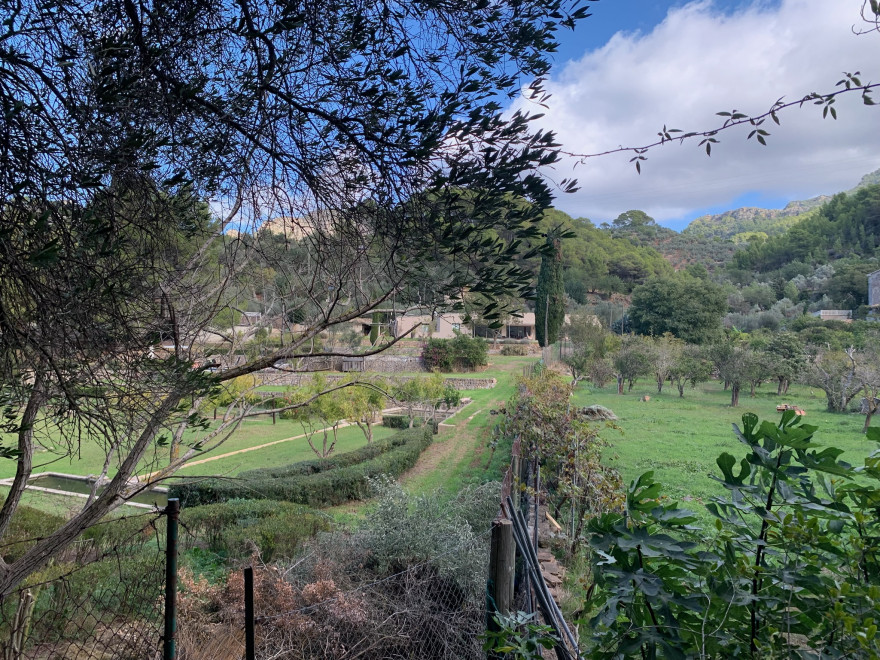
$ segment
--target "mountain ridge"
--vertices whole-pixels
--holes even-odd
[[[789,202],[783,209],[767,209],[755,207],[743,207],[718,214],[706,215],[695,219],[683,230],[681,234],[711,238],[729,239],[739,243],[745,242],[754,236],[767,237],[782,234],[808,214],[832,199],[830,195],[822,195],[805,200],[796,200]],[[880,168],[863,176],[857,185],[843,193],[849,195],[866,186],[880,182]]]

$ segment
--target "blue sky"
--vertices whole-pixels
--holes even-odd
[[[621,145],[637,146],[651,142],[663,125],[688,130],[716,128],[716,111],[737,109],[752,114],[766,110],[779,96],[791,101],[813,91],[830,92],[844,71],[861,71],[863,81],[880,81],[880,34],[855,35],[852,28],[860,25],[861,0],[700,0],[693,2],[658,0],[601,0],[590,3],[593,15],[565,34],[547,85],[552,94],[548,109],[532,108],[520,100],[514,107],[545,113],[541,126],[554,130],[568,152],[588,155]],[[628,162],[630,154],[564,161],[547,174],[553,181],[575,175],[582,187],[578,194],[558,196],[556,206],[576,216],[588,217],[598,224],[632,208],[642,209],[667,226],[680,230],[695,217],[742,206],[782,207],[789,201],[852,188],[864,174],[880,167],[880,107],[866,107],[856,98],[838,100],[838,121],[822,120],[820,110],[810,107],[781,114],[782,126],[771,128],[767,148],[746,140],[746,132],[721,134],[710,159],[695,144],[669,145],[649,152],[640,176]]]

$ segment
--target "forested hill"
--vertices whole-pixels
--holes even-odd
[[[736,209],[719,214],[703,216],[692,221],[682,233],[689,236],[701,236],[712,238],[730,239],[737,243],[745,242],[756,236],[763,238],[781,235],[832,198],[823,195],[806,200],[789,202],[784,209],[766,209],[749,207]],[[867,186],[880,183],[880,169],[864,176],[858,185],[843,194],[850,195]]]
[[[880,246],[880,184],[872,184],[861,187],[853,194],[837,194],[826,204],[801,220],[784,234],[761,241],[754,241],[744,249],[736,253],[734,261],[737,268],[761,272],[774,270],[794,261],[817,263],[826,263],[847,258],[863,259],[875,257]]]
[[[636,286],[654,277],[666,277],[693,264],[700,264],[710,271],[721,269],[730,262],[736,247],[732,242],[684,235],[659,225],[644,212],[635,210],[620,214],[614,222],[597,227],[588,219],[571,217],[559,210],[551,209],[545,213],[544,230],[561,227],[574,235],[563,242],[563,272],[566,292],[576,303],[584,303],[590,294],[628,293]],[[537,273],[538,263],[536,259],[530,266]]]

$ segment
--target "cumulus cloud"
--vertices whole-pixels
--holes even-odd
[[[772,4],[758,1],[734,13],[726,13],[707,0],[672,9],[650,33],[617,33],[604,46],[564,65],[548,82],[549,108],[536,108],[521,99],[514,107],[545,113],[539,125],[554,130],[566,150],[585,154],[653,142],[663,125],[688,131],[709,129],[718,125],[717,111],[736,109],[753,115],[768,109],[776,99],[795,100],[812,91],[829,92],[845,71],[861,70],[863,82],[880,80],[880,34],[854,35],[853,26],[859,24],[862,0],[782,0]],[[642,209],[660,221],[681,228],[681,219],[708,207],[729,204],[748,193],[797,200],[852,187],[862,175],[880,166],[880,107],[868,107],[855,95],[836,102],[839,120],[822,119],[820,107],[795,108],[780,115],[782,126],[771,125],[767,148],[745,138],[748,131],[734,130],[718,136],[721,141],[709,159],[696,143],[670,144],[650,151],[640,176],[628,161],[632,154],[605,156],[577,163],[569,158],[547,174],[555,180],[574,175],[582,187],[576,195],[560,195],[556,206],[601,223],[628,209]]]

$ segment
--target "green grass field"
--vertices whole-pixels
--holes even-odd
[[[825,446],[833,445],[845,451],[841,459],[858,466],[874,448],[861,432],[864,417],[857,414],[834,414],[826,412],[826,398],[821,390],[794,385],[785,397],[776,396],[775,383],[759,388],[755,398],[750,398],[748,390],[741,392],[739,408],[730,407],[730,392],[724,391],[721,383],[713,381],[685,390],[685,398],[679,398],[676,388],[667,385],[659,396],[653,383],[644,379],[636,384],[632,392],[618,396],[615,384],[599,390],[582,384],[572,400],[577,405],[601,404],[613,410],[619,418],[618,429],[604,429],[601,435],[613,445],[605,454],[608,462],[618,468],[627,484],[643,472],[653,470],[658,481],[664,484],[664,492],[672,498],[692,503],[689,508],[702,509],[699,505],[724,490],[708,476],[720,474],[715,462],[718,455],[726,451],[739,459],[744,454],[742,445],[732,433],[732,424],[741,424],[742,415],[750,411],[763,420],[778,422],[781,414],[775,410],[777,403],[794,403],[806,410],[805,422],[819,427],[813,440]],[[647,403],[639,400],[644,394],[651,397]]]

